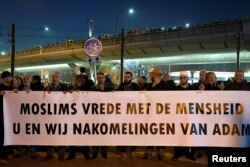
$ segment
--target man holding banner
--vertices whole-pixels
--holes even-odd
[[[174,150],[174,154],[172,158],[172,160],[176,160],[183,155],[184,155],[188,158],[192,160],[196,160],[195,154],[196,156],[197,148],[195,147],[178,147],[180,146],[176,147],[175,145]],[[181,71],[179,75],[179,83],[176,87],[176,90],[182,91],[187,90],[191,90],[192,88],[192,86],[188,83],[189,77],[187,72],[183,71]]]
[[[236,71],[234,76],[233,83],[227,85],[225,89],[226,90],[250,90],[250,88],[246,81],[244,77],[244,72],[242,71]]]
[[[60,82],[61,76],[60,72],[53,72],[52,75],[52,80],[51,84],[48,85],[45,89],[45,90],[49,92],[52,91],[64,91],[62,92],[68,91],[68,90],[67,86],[63,84]],[[47,153],[44,159],[46,161],[47,161],[54,158],[54,148],[52,147],[48,147],[47,149]],[[58,150],[58,157],[60,161],[63,161],[65,159],[64,154],[65,154],[65,150],[64,147],[59,147]]]
[[[131,72],[127,71],[126,73],[125,71],[124,78],[124,82],[118,86],[117,91],[139,91],[140,89],[140,88],[136,83],[132,82],[133,76],[133,74]],[[128,153],[131,159],[135,159],[135,153],[136,147],[134,146],[121,146],[119,147],[118,147],[122,153],[121,152],[120,159],[122,160],[126,160],[128,157]]]
[[[86,78],[89,78],[81,74],[80,75],[76,75],[74,81],[74,91],[89,91],[90,89],[89,85],[86,84],[87,81]],[[70,146],[69,149],[69,154],[67,158],[67,160],[71,160],[75,158],[76,154],[76,147],[74,146]],[[84,157],[86,160],[90,160],[91,158],[89,154],[89,146],[84,146],[83,149],[83,153]]]
[[[171,86],[166,83],[162,80],[162,73],[160,69],[161,68],[152,68],[150,71],[151,80],[152,82],[148,85],[147,90],[150,91],[156,91],[171,90]],[[160,160],[164,160],[165,158],[165,147],[163,146],[159,146],[157,147],[157,151],[158,159]],[[150,147],[147,147],[143,158],[146,159],[151,159],[153,151],[153,146],[148,146]]]
[[[100,72],[98,73],[97,74],[97,84],[93,89],[93,91],[104,92],[109,92],[114,90],[113,88],[108,86],[108,84],[105,84],[105,77],[104,73]],[[100,148],[101,150],[101,154],[104,159],[107,159],[108,157],[107,150],[107,146],[100,146],[102,147],[97,146],[93,146],[92,148],[93,152],[93,156],[92,159],[97,159],[99,151]]]
[[[3,99],[4,91],[6,91],[11,90],[10,83],[10,82],[12,78],[12,74],[7,71],[5,71],[1,74],[2,82],[0,85],[0,160],[2,159],[4,160],[8,158],[8,153],[9,155],[10,150],[8,146],[3,146],[4,140],[4,128],[3,111]]]

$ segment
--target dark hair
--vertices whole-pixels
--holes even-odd
[[[89,77],[88,79],[88,75],[80,75],[81,77],[87,81],[88,81]]]
[[[14,81],[15,79],[18,83],[18,85],[21,85],[22,83],[22,78],[21,78],[17,76],[13,78],[12,78],[10,82],[11,87],[13,87]]]
[[[6,71],[4,71],[3,73],[2,71],[1,78],[3,79],[7,77],[12,77],[12,74],[10,72]]]
[[[207,72],[205,77],[207,81],[209,79],[207,78],[211,75],[214,75],[216,78],[216,74],[213,72]]]
[[[98,71],[97,76],[99,75],[103,75],[104,77],[104,73],[103,72],[99,72]]]
[[[139,77],[141,78],[145,80],[146,80],[146,77],[144,76]]]
[[[32,75],[32,80],[35,80],[39,83],[41,83],[41,77],[38,75],[34,75],[33,77]]]
[[[127,74],[131,75],[132,78],[133,76],[134,75],[130,72],[128,71],[124,73]]]
[[[86,79],[87,78],[83,76],[85,75],[77,75],[76,74],[75,79],[79,79],[81,83],[87,82],[88,78]]]

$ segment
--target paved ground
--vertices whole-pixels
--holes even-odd
[[[32,160],[27,156],[17,160],[15,159],[9,159],[7,163],[3,161],[0,161],[0,167],[45,167],[43,166],[50,167],[81,167],[85,166],[90,167],[127,167],[125,166],[134,167],[188,167],[206,167],[207,165],[207,159],[204,154],[203,157],[194,161],[188,160],[187,158],[183,157],[182,157],[176,161],[171,160],[172,154],[171,152],[167,152],[166,155],[166,159],[162,161],[159,161],[155,156],[150,160],[146,160],[142,159],[143,154],[143,150],[137,150],[136,155],[137,159],[133,160],[128,159],[123,161],[119,160],[119,155],[118,153],[114,151],[109,154],[109,159],[105,160],[100,157],[97,158],[99,159],[88,161],[84,160],[82,154],[78,153],[76,159],[70,161],[64,160],[66,161],[60,161],[56,158],[47,162],[43,161],[44,155],[45,157],[45,152],[39,152],[39,156],[37,160]]]

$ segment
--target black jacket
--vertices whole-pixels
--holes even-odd
[[[48,91],[68,91],[68,89],[67,85],[60,83],[59,84],[57,87],[53,87],[53,85],[51,85],[51,84],[46,87],[45,90]]]
[[[147,90],[151,91],[166,90],[171,90],[170,86],[167,84],[162,80],[161,80],[158,84],[153,87],[153,83],[149,83],[149,86],[148,84]]]
[[[245,82],[239,83],[234,82],[230,84],[228,84],[225,89],[226,90],[250,90],[250,88],[248,84],[244,81]]]
[[[140,89],[140,88],[136,83],[132,82],[127,86],[123,83],[118,86],[117,91],[139,91]]]

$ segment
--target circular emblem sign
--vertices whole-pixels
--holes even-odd
[[[102,44],[99,40],[94,38],[91,38],[87,40],[84,44],[84,49],[86,54],[91,57],[99,56],[102,51]]]

